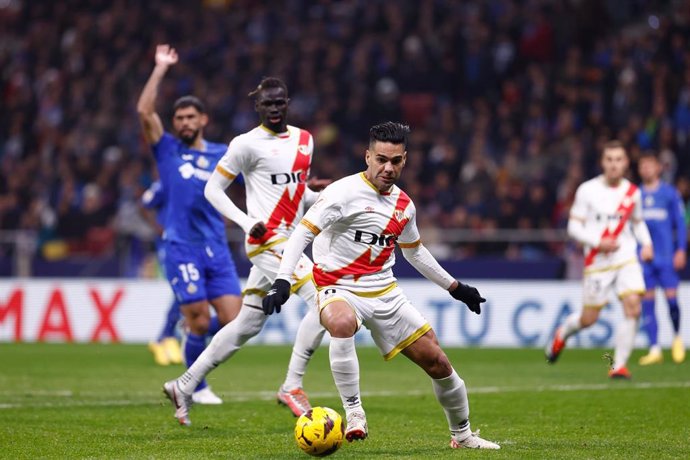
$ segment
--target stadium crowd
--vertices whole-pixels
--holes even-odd
[[[290,123],[313,131],[316,147],[312,175],[338,178],[360,169],[369,126],[383,120],[401,120],[411,125],[413,134],[402,185],[417,202],[419,225],[428,240],[450,228],[489,232],[498,228],[539,229],[563,228],[576,186],[596,173],[598,152],[605,139],[618,138],[628,146],[634,160],[642,149],[658,149],[665,165],[664,178],[677,185],[687,203],[690,191],[690,4],[679,1],[468,0],[386,1],[371,0],[256,2],[245,0],[208,0],[201,2],[78,0],[39,2],[8,0],[0,5],[0,230],[28,229],[38,232],[45,257],[77,253],[104,254],[113,251],[119,238],[146,242],[155,238],[155,230],[140,214],[139,197],[156,176],[148,148],[143,142],[135,108],[138,93],[150,72],[155,43],[172,43],[182,58],[163,84],[159,100],[171,102],[180,95],[193,93],[206,102],[211,121],[205,137],[223,143],[258,123],[249,93],[266,74],[283,77],[291,89]],[[478,253],[520,257],[528,254],[510,244],[461,244],[442,251],[448,257]],[[168,127],[171,103],[158,107]],[[538,252],[560,251],[560,247],[531,246]]]

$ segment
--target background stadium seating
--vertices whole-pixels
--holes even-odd
[[[191,92],[206,100],[212,120],[206,137],[222,143],[258,124],[248,93],[265,74],[284,77],[292,93],[290,123],[311,129],[316,140],[315,175],[334,178],[360,170],[369,125],[385,119],[404,120],[414,131],[402,184],[417,203],[425,242],[439,258],[479,270],[478,276],[563,278],[578,271],[579,251],[567,243],[562,230],[576,185],[597,173],[597,152],[603,141],[616,136],[626,143],[634,160],[643,148],[659,149],[665,165],[664,178],[678,186],[687,202],[690,198],[690,9],[686,2],[646,1],[407,1],[387,2],[352,0],[315,2],[295,0],[285,2],[215,1],[173,3],[165,1],[89,1],[33,2],[13,0],[0,5],[0,245],[0,276],[151,276],[153,230],[141,216],[137,200],[156,175],[134,111],[137,97],[152,68],[155,43],[168,42],[178,49],[182,61],[170,71],[161,88],[158,108],[167,124],[173,99]],[[230,232],[237,258],[242,259],[237,228]],[[242,201],[240,186],[232,194]]]

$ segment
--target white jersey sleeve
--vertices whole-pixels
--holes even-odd
[[[401,248],[412,248],[420,245],[421,241],[420,234],[416,224],[416,208],[413,202],[411,200],[406,210],[409,219],[404,228],[400,236],[397,240],[398,246]]]
[[[240,174],[251,170],[254,158],[251,153],[251,149],[246,144],[243,136],[236,136],[229,144],[226,152],[217,165],[216,170],[229,179],[233,179]]]
[[[579,243],[589,247],[597,247],[600,242],[600,229],[587,224],[589,213],[587,186],[586,183],[579,186],[576,192],[574,202],[571,208],[570,213],[567,230],[569,235]]]
[[[345,203],[346,195],[337,182],[334,187],[330,185],[323,190],[316,202],[312,205],[304,216],[301,222],[304,225],[316,235],[343,217],[346,205]]]

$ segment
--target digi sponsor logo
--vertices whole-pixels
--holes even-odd
[[[283,173],[271,174],[271,183],[274,185],[286,185],[292,183],[302,183],[306,182],[306,171],[295,171],[288,173]]]
[[[394,245],[397,239],[397,235],[381,235],[365,231],[359,230],[355,231],[354,241],[370,245],[375,245],[383,247],[389,247]]]

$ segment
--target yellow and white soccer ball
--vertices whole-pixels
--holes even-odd
[[[345,430],[343,419],[335,410],[325,407],[319,407],[317,406],[303,414],[298,419],[295,428],[295,438],[300,449],[306,453],[313,456],[326,456],[331,454],[338,450],[342,443]]]

